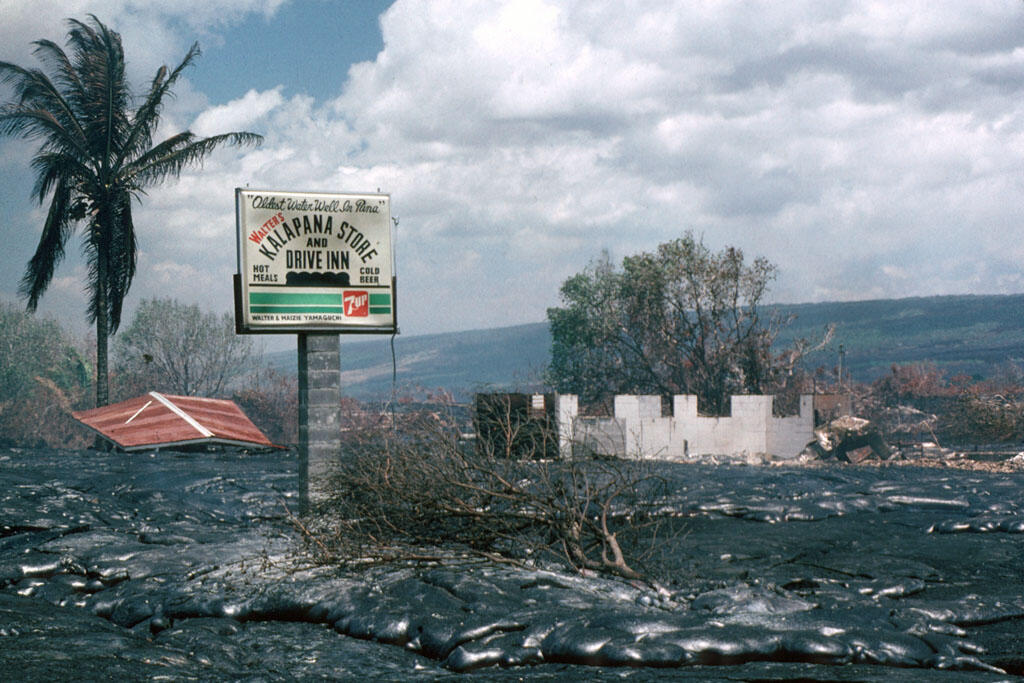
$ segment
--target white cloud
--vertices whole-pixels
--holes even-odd
[[[197,118],[191,129],[193,133],[204,137],[231,131],[242,131],[252,129],[284,102],[279,86],[272,91],[260,92],[250,90],[241,98],[222,105],[209,108],[202,112]]]
[[[545,306],[554,303],[560,279],[607,247],[617,256],[647,249],[692,227],[714,246],[736,243],[752,255],[765,253],[782,267],[778,298],[798,300],[985,290],[977,274],[957,273],[948,256],[982,248],[971,237],[979,220],[999,220],[1001,233],[988,248],[996,261],[1000,242],[1022,230],[1006,218],[1006,179],[1016,165],[1022,111],[1017,102],[994,93],[974,74],[981,68],[1021,69],[1021,56],[1008,49],[951,54],[959,13],[930,5],[897,12],[876,6],[764,5],[755,12],[720,6],[638,6],[529,2],[458,4],[402,1],[383,18],[385,49],[375,62],[353,67],[344,93],[325,110],[311,113],[328,130],[342,118],[361,145],[350,144],[331,177],[342,183],[368,177],[392,192],[402,219],[403,255],[447,255],[453,262],[412,269],[415,286],[459,290],[446,280],[471,273],[462,255],[470,252],[491,263],[489,290],[526,287],[530,295],[493,295],[505,322],[542,319]],[[332,161],[289,138],[292,164],[278,164],[283,179],[330,169]],[[975,31],[1001,33],[1006,16],[972,21]],[[991,288],[1005,287],[1006,276],[991,274]],[[969,92],[980,96],[972,104],[955,96]],[[922,65],[938,62],[945,73],[930,72]],[[919,254],[906,266],[899,254]]]
[[[542,320],[562,281],[607,247],[615,258],[657,246],[691,228],[715,248],[733,244],[779,264],[778,300],[799,301],[971,292],[1023,291],[1024,227],[1018,217],[1024,184],[1019,167],[1024,148],[1024,4],[1000,1],[895,3],[819,1],[729,3],[658,0],[397,0],[381,19],[385,47],[374,61],[353,65],[340,93],[284,96],[286,83],[226,103],[186,87],[166,115],[168,129],[190,128],[201,135],[249,128],[267,136],[261,149],[221,151],[177,182],[153,191],[138,214],[154,262],[177,250],[199,274],[178,273],[179,289],[216,308],[201,273],[229,273],[234,266],[232,188],[242,186],[391,192],[398,228],[398,265],[406,333]],[[216,41],[218,27],[246,13],[287,12],[287,3],[187,0],[173,9],[111,0],[104,7],[125,23],[125,41],[154,65],[179,59],[193,38],[181,30],[209,22],[209,38]],[[438,314],[435,302],[473,292],[460,318]],[[10,18],[20,35],[55,35],[21,11]],[[12,59],[10,31],[4,31],[0,55]]]

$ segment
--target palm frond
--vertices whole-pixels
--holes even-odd
[[[38,70],[27,70],[8,63],[0,62],[0,77],[14,87],[20,101],[6,104],[2,109],[2,122],[0,126],[0,134],[17,135],[43,139],[45,144],[52,144],[51,133],[59,131],[59,136],[66,139],[71,147],[78,149],[80,153],[86,153],[85,132],[71,104],[44,73]]]
[[[74,48],[72,60],[75,69],[81,76],[83,85],[80,98],[72,103],[75,111],[79,112],[85,123],[86,139],[100,174],[105,175],[111,167],[114,156],[129,127],[127,112],[131,98],[125,75],[124,55],[120,37],[91,15],[95,27],[76,20],[69,20],[70,29],[68,43]]]
[[[58,265],[65,255],[65,246],[70,233],[72,224],[68,220],[71,192],[65,183],[59,183],[54,190],[53,196],[37,249],[27,266],[19,286],[19,293],[27,299],[27,309],[35,312],[40,298],[47,288]]]
[[[36,172],[36,182],[32,192],[40,204],[44,203],[52,188],[60,181],[66,181],[70,187],[73,178],[78,180],[77,184],[80,188],[82,184],[94,184],[92,169],[87,164],[87,160],[78,158],[63,151],[57,152],[49,152],[44,150],[40,152],[33,158],[32,165]]]
[[[107,275],[109,268],[111,234],[106,216],[107,208],[100,208],[91,215],[88,226],[83,237],[83,253],[86,258],[89,296],[87,308],[87,320],[91,323],[95,323],[101,314],[109,321],[108,308],[106,303],[109,280]]]
[[[120,149],[114,166],[119,169],[127,159],[132,159],[145,151],[152,143],[153,135],[158,125],[164,89],[162,85],[166,77],[167,67],[162,65],[155,75],[148,94],[143,103],[132,118],[128,135]]]
[[[130,132],[120,153],[117,164],[118,167],[126,160],[138,157],[152,145],[153,135],[159,124],[164,98],[171,94],[170,88],[179,78],[184,69],[192,63],[200,54],[199,43],[194,43],[182,61],[174,70],[169,72],[165,65],[160,68],[152,80],[148,94],[132,119]]]
[[[82,86],[81,80],[72,63],[62,48],[52,41],[46,39],[35,41],[33,53],[40,62],[51,67],[52,79],[63,90],[67,91],[76,90],[81,90]]]
[[[246,132],[235,132],[197,139],[191,133],[186,131],[165,141],[155,147],[132,164],[130,169],[126,169],[126,177],[131,177],[131,186],[141,189],[170,177],[178,177],[185,167],[200,162],[221,145],[259,145],[262,141],[262,136]]]

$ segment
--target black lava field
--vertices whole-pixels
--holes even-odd
[[[1024,676],[1024,472],[996,473],[920,467],[657,465],[673,491],[661,507],[681,532],[659,542],[662,589],[556,569],[470,561],[348,569],[314,564],[285,510],[297,504],[295,454],[182,453],[108,454],[93,451],[0,450],[0,677],[4,680],[423,680],[1000,681]]]

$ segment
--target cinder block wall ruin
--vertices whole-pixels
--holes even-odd
[[[574,395],[560,395],[555,398],[561,457],[571,457],[576,448],[600,455],[676,460],[705,455],[767,454],[780,458],[795,458],[813,438],[813,401],[810,395],[801,396],[799,414],[785,417],[773,417],[773,395],[731,396],[731,415],[726,417],[707,417],[698,415],[696,395],[678,395],[673,397],[673,416],[662,418],[661,399],[657,396],[618,395],[614,401],[614,418],[591,418],[578,416],[578,398]]]

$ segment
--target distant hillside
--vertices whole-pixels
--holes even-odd
[[[806,358],[804,364],[809,370],[821,366],[832,368],[837,364],[839,345],[844,345],[846,366],[855,380],[870,381],[889,371],[893,364],[933,362],[950,376],[963,373],[979,378],[989,376],[1008,360],[1024,361],[1024,295],[986,295],[982,296],[948,296],[780,306],[778,311],[797,316],[778,341],[784,345],[797,338],[819,339],[828,322],[836,323],[835,337],[827,348]]]
[[[963,372],[981,378],[989,375],[1009,359],[1024,361],[1024,295],[951,296],[776,306],[778,314],[795,317],[779,339],[780,348],[800,338],[819,341],[828,323],[836,323],[836,333],[828,347],[805,358],[805,367],[812,370],[820,366],[830,369],[837,365],[839,345],[844,346],[846,366],[855,380],[870,381],[889,371],[892,364],[931,361],[951,375]],[[527,389],[539,386],[548,361],[551,340],[546,322],[493,329],[395,338],[398,391],[446,388],[460,400],[466,400],[477,390]],[[387,398],[392,392],[392,363],[390,338],[380,337],[342,343],[342,394],[363,399]],[[269,354],[270,363],[286,371],[295,372],[296,354],[290,351]]]
[[[451,333],[395,337],[395,374],[398,393],[443,388],[453,392],[458,400],[468,400],[478,390],[518,390],[538,387],[549,360],[550,338],[547,322],[501,328]],[[393,371],[390,337],[376,337],[371,340],[345,341],[341,345],[342,394],[361,399],[381,399],[391,396]],[[268,354],[269,363],[283,370],[295,373],[297,364],[296,351]]]

